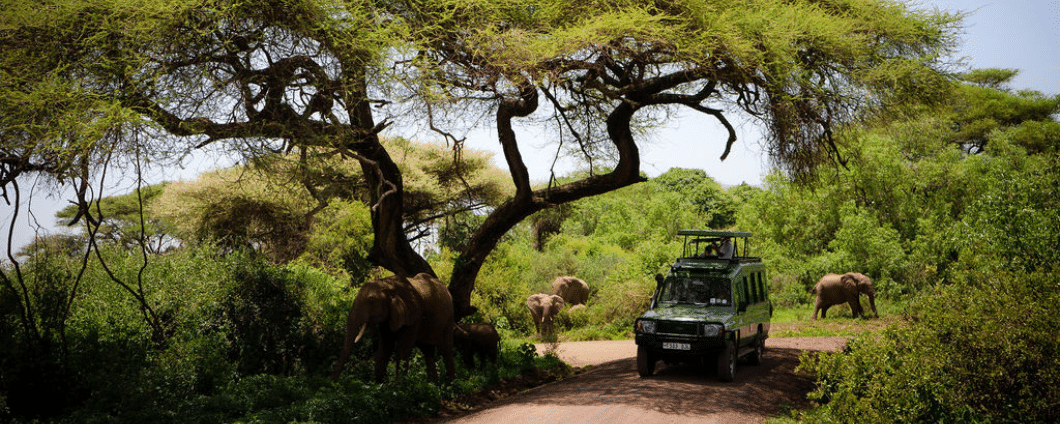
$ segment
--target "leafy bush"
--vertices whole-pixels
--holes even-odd
[[[1013,273],[998,274],[968,273],[960,284],[940,288],[920,298],[912,310],[909,325],[893,326],[879,336],[868,336],[850,341],[845,351],[803,357],[801,369],[817,374],[817,389],[809,396],[824,406],[804,413],[806,422],[1022,422],[1056,422],[1060,417],[1060,389],[1054,383],[1060,379],[1060,364],[1054,359],[1060,351],[1060,341],[1051,333],[1060,323],[1054,307],[1060,300],[1060,279],[1056,275]]]

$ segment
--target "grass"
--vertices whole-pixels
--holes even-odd
[[[830,309],[828,318],[812,319],[813,313],[813,305],[796,306],[788,308],[777,308],[771,320],[772,324],[770,333],[771,337],[840,337],[851,336],[868,331],[879,331],[892,324],[901,323],[907,302],[903,301],[879,301],[876,306],[880,314],[880,319],[870,318],[852,318],[849,307],[845,305],[834,306]]]
[[[881,318],[852,318],[850,310],[846,305],[838,305],[830,308],[828,318],[813,320],[813,305],[775,308],[771,321],[772,325],[770,336],[775,337],[843,337],[856,335],[868,331],[879,331],[892,324],[897,324],[902,321],[908,301],[879,300],[877,307]],[[615,325],[587,323],[585,325],[558,331],[555,337],[555,342],[618,340],[627,340],[633,338],[632,326],[617,329]],[[535,344],[548,343],[553,340],[545,340],[535,335],[529,336],[512,332],[504,336],[522,343],[531,343]]]

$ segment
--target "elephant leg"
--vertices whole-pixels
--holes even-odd
[[[861,305],[857,298],[849,301],[848,303],[850,307],[853,318],[857,318],[862,315]]]
[[[493,364],[497,363],[498,356],[498,352],[499,348],[498,343],[487,346],[485,353],[486,359]]]
[[[826,318],[827,312],[831,305],[826,305],[821,308],[821,318],[824,319]]]
[[[462,361],[466,369],[472,369],[474,365],[473,349],[465,346],[459,349]]]
[[[437,381],[437,370],[435,354],[435,347],[427,345],[420,345],[419,348],[423,352],[425,363],[426,361],[427,372],[429,379],[433,381]]]
[[[444,364],[446,368],[446,375],[447,379],[451,381],[455,379],[455,368],[454,353],[452,347],[443,345],[440,349]]]
[[[397,381],[400,381],[401,375],[404,371],[407,371],[410,366],[410,359],[413,347],[414,347],[414,340],[412,339],[412,335],[406,334],[404,337],[398,337],[395,344],[396,368],[395,372]]]
[[[374,359],[375,370],[375,381],[381,384],[384,380],[388,363],[394,349],[394,340],[389,337],[380,337],[377,341],[378,345]]]

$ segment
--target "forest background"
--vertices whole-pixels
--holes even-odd
[[[359,201],[333,202],[318,211],[292,175],[307,172],[278,154],[261,156],[250,165],[211,172],[194,181],[145,187],[130,195],[103,198],[96,207],[107,220],[92,224],[84,234],[49,236],[10,256],[4,268],[0,329],[0,417],[17,422],[381,422],[434,412],[445,399],[555,361],[535,356],[525,343],[533,328],[523,303],[528,294],[545,291],[555,275],[577,275],[593,287],[588,310],[560,322],[563,341],[628,337],[633,319],[646,309],[656,273],[665,268],[680,249],[673,235],[680,228],[730,228],[755,232],[751,250],[769,263],[771,297],[779,309],[808,312],[809,288],[825,272],[860,271],[872,277],[893,324],[881,331],[857,335],[844,352],[807,357],[803,367],[816,375],[818,409],[793,412],[793,417],[805,421],[1055,422],[1060,416],[1056,337],[1043,329],[1056,328],[1060,282],[1055,269],[1060,241],[1059,97],[1008,87],[1015,71],[988,69],[963,74],[943,101],[901,115],[845,127],[840,139],[845,165],[819,171],[812,181],[791,182],[788,174],[771,174],[764,187],[722,187],[700,170],[673,169],[645,182],[540,212],[506,233],[479,272],[471,302],[479,309],[465,320],[495,324],[505,337],[500,365],[485,373],[462,369],[457,380],[438,387],[416,374],[401,384],[369,385],[368,346],[362,344],[355,367],[337,384],[325,380],[343,335],[343,320],[359,283],[383,274],[367,262],[372,230],[369,208]],[[454,164],[439,146],[394,138],[384,142],[397,152],[411,199],[426,213],[472,186],[485,198],[502,199],[512,191],[485,152],[465,151],[468,180],[459,185],[445,178]],[[443,282],[480,216],[474,210],[447,216],[419,246]],[[357,173],[352,163],[331,160],[317,165],[341,175]],[[59,218],[77,220],[79,209],[61,211]]]

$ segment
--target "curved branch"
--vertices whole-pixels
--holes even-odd
[[[690,104],[685,106],[687,106],[700,112],[714,116],[726,129],[728,133],[728,137],[724,151],[720,158],[720,160],[724,161],[730,153],[733,145],[737,139],[737,136],[734,128],[725,116],[721,110],[706,107],[699,104]]]
[[[498,137],[516,189],[516,198],[527,201],[531,193],[529,173],[520,153],[517,138],[511,122],[516,117],[525,117],[534,112],[538,106],[538,93],[536,87],[528,81],[523,80],[518,83],[520,91],[517,98],[503,98],[498,106],[497,119]]]

